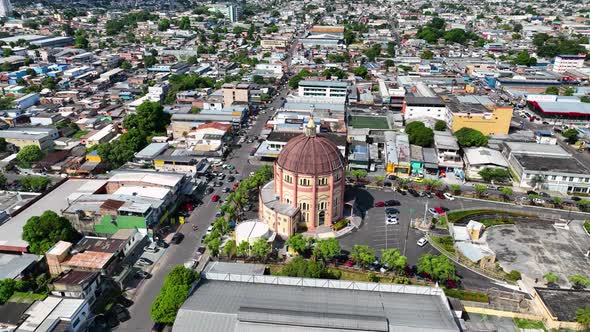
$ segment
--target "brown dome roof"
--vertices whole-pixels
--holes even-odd
[[[335,144],[327,138],[320,136],[316,136],[300,135],[290,140],[284,147],[278,157],[277,161],[277,165],[286,170],[300,174],[313,175],[332,173],[336,170],[343,169],[345,165],[344,158]]]

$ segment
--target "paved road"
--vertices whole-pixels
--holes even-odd
[[[214,221],[216,212],[220,204],[211,202],[210,198],[214,193],[224,198],[228,195],[221,192],[224,187],[232,187],[227,181],[225,186],[215,188],[215,192],[203,198],[203,205],[196,207],[188,219],[188,224],[182,225],[179,231],[185,235],[184,240],[178,245],[171,245],[163,256],[155,265],[152,271],[152,277],[142,282],[135,291],[134,304],[129,309],[131,319],[114,329],[120,331],[149,331],[154,323],[150,318],[150,310],[151,304],[159,293],[166,275],[172,268],[185,262],[194,257],[196,250],[200,244],[200,240],[209,225]],[[257,146],[258,142],[243,144],[239,149],[234,150],[228,157],[225,163],[233,165],[238,172],[237,179],[247,177],[249,173],[260,167],[249,163],[249,152],[251,148]],[[253,125],[248,131],[247,136],[259,136],[266,122],[272,114],[271,108],[281,107],[283,97],[287,94],[287,89],[281,89],[272,102],[267,105],[268,111],[264,114],[259,114]],[[192,231],[192,225],[198,225],[198,231]]]

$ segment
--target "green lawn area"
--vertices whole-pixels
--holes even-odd
[[[75,133],[74,133],[72,137],[75,138],[80,138],[84,136],[90,132],[87,130],[80,130]]]
[[[457,289],[449,289],[445,288],[444,291],[446,296],[456,298],[462,300],[478,302],[488,302],[489,300],[488,295],[483,293]]]
[[[586,231],[590,233],[590,220],[588,220],[584,222],[584,227],[586,230]]]
[[[436,242],[442,249],[452,254],[455,254],[454,241],[452,237],[450,236],[444,236],[440,237],[436,236],[431,236],[432,241]]]
[[[452,212],[447,213],[447,218],[449,223],[455,223],[467,217],[472,216],[483,214],[491,214],[495,213],[500,214],[507,216],[518,216],[533,217],[536,215],[530,214],[510,211],[498,210],[474,209],[476,210],[467,210]],[[499,224],[504,224],[508,222],[499,223]]]
[[[384,117],[352,116],[349,125],[355,128],[361,128],[382,129],[390,129],[387,119]]]
[[[542,321],[536,321],[524,319],[514,318],[514,323],[516,327],[523,329],[540,329],[546,331],[547,331]]]
[[[47,296],[47,294],[40,294],[24,292],[14,292],[12,296],[9,300],[10,302],[23,303],[31,303],[37,300],[41,301],[45,299]]]

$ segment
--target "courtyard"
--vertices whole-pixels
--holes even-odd
[[[350,121],[350,125],[355,128],[360,128],[381,129],[390,129],[387,118],[378,116],[351,116]]]

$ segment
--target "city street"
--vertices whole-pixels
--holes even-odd
[[[215,219],[215,214],[221,203],[211,201],[211,196],[217,193],[223,200],[228,194],[221,193],[224,187],[231,187],[231,183],[226,181],[222,187],[214,187],[215,191],[203,198],[203,204],[196,207],[188,219],[187,224],[181,226],[179,231],[185,235],[184,239],[179,245],[171,244],[164,255],[155,265],[151,272],[153,276],[149,279],[143,280],[135,290],[134,305],[129,308],[131,319],[122,323],[114,330],[123,331],[149,331],[154,323],[145,317],[150,317],[150,306],[159,293],[164,280],[168,272],[174,267],[182,264],[195,256],[196,249],[201,245],[200,240],[205,233],[207,228]],[[233,151],[224,163],[235,166],[238,173],[236,180],[247,177],[250,172],[255,170],[260,166],[249,164],[249,152],[251,148],[260,144],[256,141],[252,143],[244,143],[240,148]],[[259,136],[265,124],[272,114],[272,108],[280,107],[282,103],[282,98],[286,96],[288,90],[282,88],[272,102],[263,107],[268,112],[258,115],[253,125],[248,131],[248,136]],[[192,225],[198,225],[198,231],[192,231]]]

